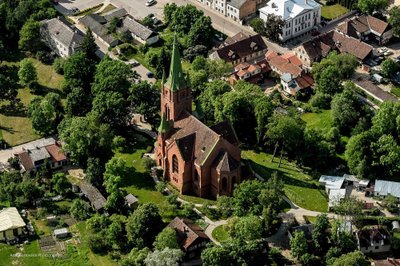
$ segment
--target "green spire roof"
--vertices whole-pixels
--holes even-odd
[[[170,127],[170,125],[165,116],[164,114],[161,118],[160,127],[159,125],[158,132],[161,133],[165,133],[169,131]]]
[[[181,61],[179,52],[179,48],[178,48],[176,35],[174,35],[174,39],[172,55],[170,69],[169,77],[168,78],[166,84],[172,91],[176,91],[187,87],[187,85],[182,69]]]

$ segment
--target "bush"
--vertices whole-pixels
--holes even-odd
[[[42,62],[42,63],[47,64],[51,64],[53,60],[53,58],[48,52],[42,51],[38,51],[35,56],[35,58]]]
[[[64,71],[65,59],[61,58],[62,57],[58,57],[54,60],[53,65],[53,69],[54,69],[56,73],[63,75],[64,73]]]
[[[12,168],[17,169],[15,170],[20,170],[20,166],[19,161],[16,157],[10,157],[8,160],[8,162]]]
[[[310,104],[314,107],[316,107],[322,109],[329,109],[332,98],[329,94],[321,93],[316,93],[310,100]]]
[[[158,181],[155,187],[158,192],[163,193],[165,192],[166,187],[167,187],[165,182],[160,181],[159,183]]]
[[[142,160],[142,164],[146,171],[146,172],[150,172],[152,167],[156,166],[155,165],[155,161],[152,159],[148,157],[144,157]]]

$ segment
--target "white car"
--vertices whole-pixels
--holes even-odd
[[[156,1],[154,0],[147,0],[146,5],[146,6],[150,6],[154,4]]]

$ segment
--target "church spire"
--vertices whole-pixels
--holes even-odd
[[[187,85],[182,69],[181,61],[179,51],[177,39],[176,35],[174,35],[174,39],[172,55],[170,69],[169,77],[168,78],[166,84],[169,88],[172,91],[176,91],[187,87]]]

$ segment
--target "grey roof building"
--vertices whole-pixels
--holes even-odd
[[[102,209],[104,208],[106,204],[106,200],[104,197],[97,188],[90,184],[90,183],[84,181],[79,184],[79,186],[82,192],[90,202],[93,209],[97,211]]]
[[[106,21],[110,21],[115,17],[120,18],[124,17],[128,15],[128,12],[123,8],[119,8],[112,10],[103,15],[103,16]]]
[[[158,34],[147,27],[141,24],[132,18],[130,17],[125,17],[122,23],[122,27],[119,31],[129,31],[134,39],[135,39],[141,43],[152,44],[158,41],[159,37]]]
[[[68,22],[59,18],[55,18],[43,21],[42,20],[41,31],[41,37],[44,43],[57,54],[62,57],[67,57],[79,50],[82,44],[84,37],[83,33],[77,29],[72,27]]]
[[[377,180],[375,181],[374,194],[377,196],[385,196],[390,195],[400,198],[400,182],[396,182],[383,180]]]
[[[107,22],[104,17],[101,16],[97,14],[89,14],[79,19],[79,23],[81,23],[84,27],[88,29],[90,28],[94,36],[108,47],[112,47],[118,44],[118,39],[114,38],[114,36],[113,35],[109,33],[108,28]]]

